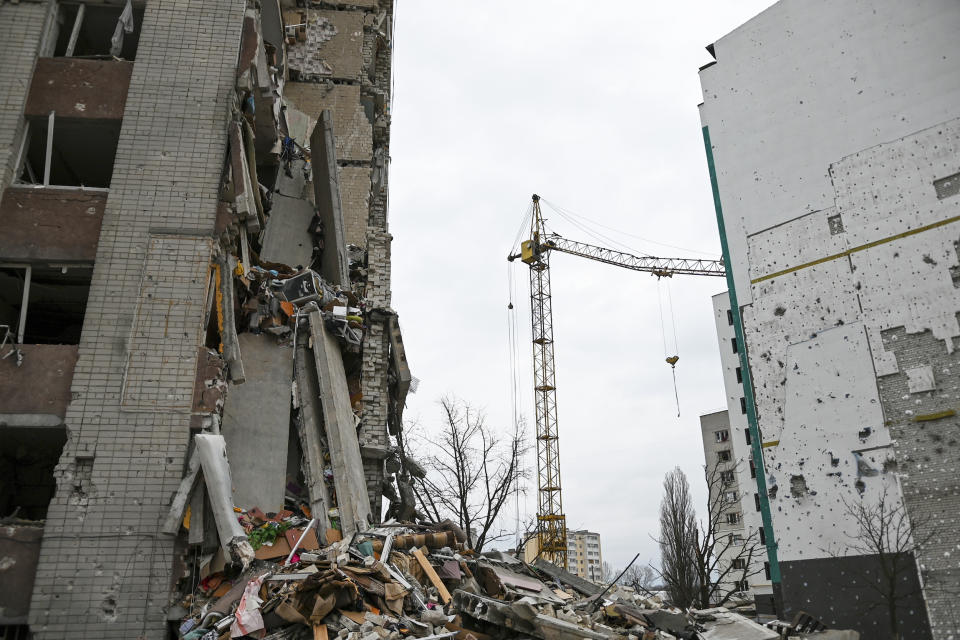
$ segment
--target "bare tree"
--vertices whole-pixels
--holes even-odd
[[[856,529],[854,533],[844,532],[849,540],[846,547],[857,554],[877,558],[871,570],[860,571],[858,582],[877,595],[877,600],[865,605],[865,612],[881,607],[886,609],[891,637],[895,640],[901,638],[902,621],[899,616],[910,600],[923,597],[917,573],[916,554],[935,539],[940,533],[929,517],[917,516],[910,520],[901,501],[889,494],[886,485],[876,501],[860,499],[853,500],[843,499],[845,513],[853,519]],[[836,549],[829,549],[830,556],[848,555]]]
[[[681,608],[692,606],[703,608],[725,605],[740,591],[745,580],[761,571],[755,561],[763,550],[757,530],[746,536],[725,531],[724,526],[730,517],[739,519],[740,501],[728,499],[725,478],[734,471],[719,462],[712,467],[705,467],[705,477],[708,489],[707,518],[698,522],[693,507],[686,476],[678,467],[667,474],[664,483],[665,494],[661,503],[660,526],[661,567],[658,573],[672,603]]]
[[[658,572],[650,565],[635,565],[628,568],[620,580],[620,584],[633,587],[638,593],[643,592],[649,592],[655,589],[656,583],[658,579]]]
[[[432,452],[424,459],[428,472],[424,478],[416,479],[418,501],[423,512],[438,522],[448,518],[460,525],[467,537],[467,545],[479,552],[491,542],[508,538],[513,533],[493,530],[500,512],[509,499],[523,490],[522,482],[530,475],[523,462],[529,449],[524,428],[521,423],[507,439],[501,438],[487,425],[484,413],[475,409],[465,400],[448,396],[440,400],[444,421],[436,435],[424,437]]]

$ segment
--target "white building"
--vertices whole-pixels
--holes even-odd
[[[890,636],[887,614],[869,588],[877,557],[850,547],[859,527],[847,504],[877,504],[884,494],[895,507],[904,503],[919,539],[938,527],[935,542],[918,552],[919,571],[902,577],[907,588],[922,585],[926,603],[918,597],[904,602],[900,612],[902,638],[949,638],[960,626],[957,605],[948,593],[960,586],[960,566],[956,560],[960,483],[955,454],[960,373],[960,262],[957,250],[960,233],[960,6],[956,0],[872,1],[783,0],[707,48],[717,60],[701,69],[701,117],[728,277],[732,335],[721,330],[721,351],[737,352],[742,385],[724,369],[731,420],[746,418],[752,434],[751,453],[764,469],[756,477],[760,522],[766,519],[771,583],[786,619],[803,609],[835,628],[851,627],[880,640]],[[720,331],[727,310],[715,301]]]
[[[760,613],[773,613],[772,593],[769,581],[764,575],[764,563],[766,556],[762,542],[759,513],[755,506],[756,483],[750,476],[752,467],[745,417],[731,414],[727,409],[699,416],[707,475],[716,474],[710,485],[709,506],[716,513],[720,555],[718,568],[724,575],[720,588],[721,593],[742,592],[754,596]],[[739,412],[739,402],[735,411]]]

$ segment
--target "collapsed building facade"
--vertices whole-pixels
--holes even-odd
[[[714,300],[724,359],[731,434],[756,464],[755,491],[741,495],[746,527],[766,532],[771,591],[782,603],[782,618],[806,609],[829,625],[858,628],[872,638],[888,638],[887,609],[869,583],[877,577],[878,557],[857,546],[858,524],[848,505],[881,505],[893,511],[903,506],[913,527],[911,538],[924,541],[900,581],[903,638],[953,638],[960,624],[956,601],[960,570],[956,557],[960,478],[956,470],[958,359],[960,175],[960,75],[956,74],[960,5],[952,1],[848,3],[781,1],[707,48],[716,60],[700,70],[703,100],[700,111],[728,277],[728,302]]]
[[[59,2],[46,0],[0,4],[0,257],[0,424],[4,472],[0,538],[4,591],[0,596],[0,624],[44,638],[165,638],[172,593],[198,563],[247,562],[253,557],[232,507],[280,512],[293,503],[313,514],[317,534],[331,541],[380,521],[386,494],[394,511],[412,508],[396,447],[404,401],[411,379],[390,294],[390,244],[387,220],[393,5],[390,0],[310,3],[290,0],[236,1]]]

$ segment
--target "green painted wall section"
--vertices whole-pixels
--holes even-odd
[[[756,471],[756,483],[760,499],[761,511],[771,580],[775,585],[781,581],[777,552],[777,545],[773,531],[770,507],[766,485],[766,477],[761,447],[762,443],[758,425],[751,376],[742,326],[740,308],[737,299],[723,215],[714,160],[708,126],[703,126],[702,130],[722,250],[734,327],[743,377],[743,388],[747,411],[748,426],[751,437],[751,449]]]

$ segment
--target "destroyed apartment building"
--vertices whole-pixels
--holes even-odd
[[[395,513],[412,507],[395,441],[411,379],[390,294],[390,243],[387,219],[393,5],[389,0],[355,0],[336,4],[272,1],[22,2],[0,2],[0,161],[0,519],[0,623],[4,637],[163,638],[190,579],[219,565],[247,566],[256,558],[235,509],[311,514],[313,534],[327,542],[350,537],[380,520],[386,494]]]

